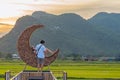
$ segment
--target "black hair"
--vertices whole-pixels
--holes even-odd
[[[46,42],[43,40],[41,40],[40,43],[43,44]]]

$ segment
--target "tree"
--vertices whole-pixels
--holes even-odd
[[[4,55],[1,51],[0,53],[0,58],[3,58],[4,56]]]
[[[2,57],[2,53],[0,51],[0,59]]]
[[[10,54],[7,54],[5,58],[7,59],[11,59],[12,57],[13,56],[9,53]]]

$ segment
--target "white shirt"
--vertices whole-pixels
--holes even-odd
[[[36,45],[35,49],[37,53],[37,57],[40,58],[45,58],[45,52],[44,54],[45,49],[46,49],[44,45],[40,44],[39,44],[37,45]],[[38,49],[39,49],[39,50],[38,51]]]

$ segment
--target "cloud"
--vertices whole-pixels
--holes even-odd
[[[1,11],[0,15],[2,18],[4,14],[4,16],[5,19],[0,19],[0,23],[1,22],[11,23],[14,24],[16,20],[20,17],[21,17],[25,15],[30,15],[35,11],[43,11],[54,14],[72,13],[74,13],[78,14],[82,17],[83,17],[87,19],[93,16],[99,12],[103,12],[116,13],[120,13],[120,0],[28,0],[30,1],[26,0],[4,0],[2,1],[1,1],[0,5],[0,9],[2,12]],[[0,30],[4,31],[3,30],[2,27]],[[5,18],[6,15],[7,18]],[[8,18],[9,16],[9,20]]]
[[[35,11],[43,11],[54,14],[72,13],[76,13],[80,15],[85,18],[89,18],[99,12],[111,12],[120,13],[120,9],[119,4],[120,6],[120,0],[111,0],[107,1],[103,0],[29,0],[29,2],[26,0],[13,0],[12,3],[13,4],[16,6],[17,10],[17,12],[20,12],[21,16],[26,15],[32,14]]]

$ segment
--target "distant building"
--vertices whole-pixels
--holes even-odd
[[[99,57],[99,61],[115,61],[116,59],[116,57]]]
[[[96,57],[89,56],[85,57],[87,56],[82,56],[81,59],[83,61],[97,61],[99,59]]]
[[[19,54],[12,54],[12,58],[15,59],[19,59],[21,58],[17,55]]]

